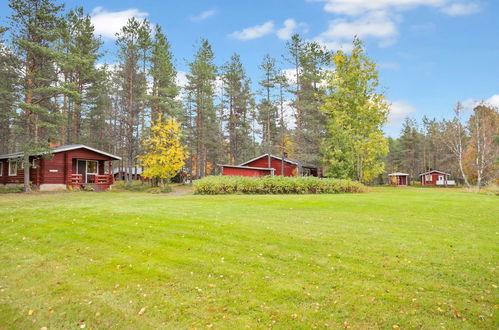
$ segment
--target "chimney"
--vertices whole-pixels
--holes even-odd
[[[49,140],[49,144],[50,148],[56,148],[60,146],[61,146],[61,142],[59,141],[53,140]]]

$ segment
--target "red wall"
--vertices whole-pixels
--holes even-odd
[[[19,162],[18,166],[17,175],[15,176],[9,176],[9,163],[7,159],[1,159],[0,163],[3,163],[3,169],[2,174],[0,177],[0,184],[22,184],[24,181],[24,171],[21,167],[21,165]],[[35,183],[35,182],[37,175],[37,169],[31,168],[30,169],[30,177],[32,182]],[[30,161],[32,161],[32,157],[30,157]],[[40,161],[38,161],[38,164],[40,164]]]
[[[438,177],[441,175],[445,177],[443,178],[446,179],[446,175],[442,173],[435,172],[431,172],[432,180],[430,181],[424,181],[426,176],[427,175],[423,175],[421,179],[424,185],[430,185],[435,186],[437,181],[438,181]]]
[[[240,168],[230,167],[223,167],[222,170],[222,175],[227,176],[239,176],[256,177],[260,177],[267,176],[271,174],[271,171],[267,170],[253,169]]]
[[[288,162],[284,162],[284,176],[293,176],[298,175],[297,168],[297,166],[289,163]],[[245,166],[256,167],[260,167],[267,168],[268,166],[268,157],[263,157],[261,158],[256,160],[250,163],[243,165]],[[276,159],[271,157],[271,165],[270,167],[275,169],[274,174],[274,175],[279,176],[281,175],[281,160]],[[296,169],[295,174],[292,172]]]
[[[63,152],[54,153],[51,158],[40,158],[38,161],[38,168],[30,168],[30,179],[33,184],[66,184],[69,176],[74,173],[76,173],[76,159],[97,160],[99,161],[99,174],[104,174],[104,161],[109,161],[114,160],[107,156],[84,149],[77,149]],[[8,176],[8,164],[7,160],[0,160],[4,164],[2,176],[0,176],[0,183],[17,183],[22,184],[24,181],[24,171],[18,166],[17,176]]]

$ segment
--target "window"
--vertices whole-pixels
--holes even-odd
[[[9,161],[9,176],[17,176],[18,167],[18,163],[15,161]]]
[[[427,174],[426,176],[425,174],[425,181],[430,182],[432,181],[432,175],[431,174]]]
[[[0,176],[3,176],[3,161],[0,161]]]
[[[32,168],[37,168],[38,166],[38,159],[35,159],[35,157],[32,161]]]
[[[91,160],[87,161],[87,174],[98,174],[98,162],[96,161],[89,161]]]

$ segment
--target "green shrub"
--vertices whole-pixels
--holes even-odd
[[[24,191],[25,190],[21,187],[0,187],[0,194],[13,193],[20,193]]]
[[[277,176],[273,177],[269,176],[261,178],[230,176],[209,176],[199,180],[194,183],[194,193],[211,195],[220,194],[319,194],[323,193],[327,194],[338,193],[358,193],[366,191],[366,187],[360,183],[351,180],[331,179],[323,179],[312,177],[285,177]]]

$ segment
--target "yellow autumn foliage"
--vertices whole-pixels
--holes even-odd
[[[143,173],[143,177],[150,178],[165,179],[169,179],[175,176],[182,168],[185,164],[185,159],[189,156],[181,142],[181,134],[180,123],[169,117],[165,119],[160,115],[153,124],[150,135],[143,143],[146,150],[146,154],[138,157],[141,164],[145,169]]]

